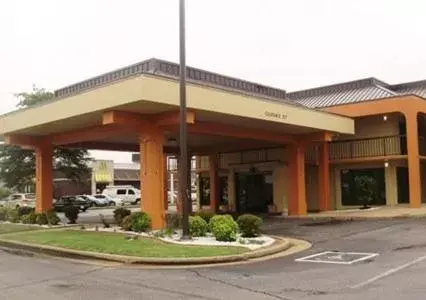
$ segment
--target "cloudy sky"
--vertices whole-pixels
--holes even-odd
[[[187,0],[187,61],[189,65],[282,88],[290,91],[373,76],[390,83],[426,79],[426,34],[425,25],[426,1],[420,0]],[[16,104],[14,93],[31,90],[32,84],[51,90],[130,64],[152,57],[156,57],[178,62],[178,0],[15,0],[0,2],[0,114],[12,110]],[[96,157],[128,161],[130,156],[95,152]]]

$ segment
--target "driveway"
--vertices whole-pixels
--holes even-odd
[[[0,291],[5,299],[26,299],[30,294],[32,299],[206,299],[318,299],[322,300],[345,299],[411,299],[423,299],[426,292],[426,234],[426,219],[411,220],[363,221],[340,223],[318,223],[298,221],[269,222],[265,226],[270,233],[303,238],[312,241],[314,246],[307,251],[295,255],[257,263],[212,268],[190,269],[171,269],[124,267],[113,265],[88,265],[66,260],[24,256],[0,252]],[[350,265],[310,262],[295,262],[297,258],[332,250],[343,251],[377,253],[375,258]]]

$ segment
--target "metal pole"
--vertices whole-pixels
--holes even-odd
[[[186,78],[185,35],[185,0],[180,0],[179,4],[179,26],[180,60],[180,134],[179,138],[180,142],[180,160],[181,162],[179,170],[179,182],[180,194],[183,206],[182,223],[183,232],[182,239],[190,239],[189,224],[189,203],[188,199],[189,194],[188,187],[188,167],[187,130],[186,117],[187,113],[186,102]]]

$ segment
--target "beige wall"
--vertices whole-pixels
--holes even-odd
[[[385,122],[383,116],[384,115],[378,115],[366,117],[358,118],[355,119],[355,135],[341,135],[336,139],[358,139],[376,137],[382,136],[399,135],[399,120],[404,117],[401,115],[403,114],[396,113],[392,114],[388,114]]]

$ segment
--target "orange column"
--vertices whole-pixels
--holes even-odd
[[[329,145],[326,141],[319,146],[318,161],[318,191],[319,207],[320,211],[325,211],[331,209],[330,194],[330,184],[329,161]]]
[[[419,153],[418,132],[417,115],[417,111],[413,111],[411,112],[405,113],[406,120],[407,134],[407,150],[408,160],[409,182],[409,187],[410,207],[415,208],[419,208],[421,205],[421,185],[420,168]]]
[[[164,170],[163,174],[164,180],[164,209],[167,210],[168,210],[168,180],[169,176],[168,174],[167,159],[167,155],[165,154],[163,154],[163,162]]]
[[[306,145],[303,143],[297,143],[289,146],[289,166],[290,194],[288,206],[288,215],[305,215],[307,212],[306,191],[305,182],[305,157]]]
[[[36,147],[36,212],[40,213],[48,211],[52,209],[53,187],[53,147],[50,143],[44,142]]]
[[[219,186],[218,164],[218,159],[217,154],[213,154],[209,156],[209,174],[210,180],[209,178],[210,184],[210,207],[211,211],[215,212],[218,210],[220,193]]]
[[[152,229],[160,229],[164,228],[166,224],[165,217],[164,168],[163,148],[164,142],[164,135],[162,131],[156,128],[144,128],[144,131],[140,137],[141,179],[142,201],[141,209],[150,216],[152,220]]]

